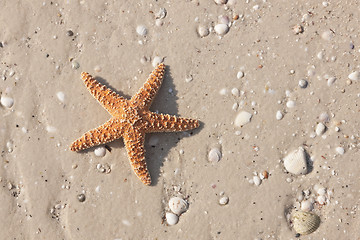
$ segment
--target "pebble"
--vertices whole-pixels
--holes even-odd
[[[222,36],[226,34],[229,30],[229,26],[227,24],[221,23],[220,24],[216,24],[214,28],[215,31],[218,35]]]
[[[338,154],[342,155],[346,152],[345,151],[343,147],[336,147],[336,149],[335,149]]]
[[[208,36],[210,32],[208,28],[204,26],[202,26],[200,25],[197,30],[198,34],[201,38]]]
[[[63,103],[64,103],[65,99],[65,94],[64,93],[60,91],[61,92],[57,92],[56,95],[59,101]]]
[[[297,34],[302,33],[303,33],[304,29],[303,28],[300,24],[298,24],[294,26],[293,29],[293,33],[297,35]]]
[[[355,72],[350,73],[348,76],[349,79],[355,81],[356,81],[360,80],[360,72],[359,71],[355,71]]]
[[[1,101],[1,105],[7,108],[11,108],[13,106],[14,102],[13,98],[5,96],[1,96],[0,103]]]
[[[158,56],[155,56],[153,59],[152,63],[153,67],[157,67],[159,64],[163,62],[163,58]]]
[[[234,123],[234,125],[238,127],[242,127],[243,126],[251,121],[252,115],[251,113],[245,111],[241,111],[236,117]]]
[[[76,61],[72,61],[72,68],[74,69],[78,69],[80,66],[80,64]]]
[[[306,88],[308,84],[308,83],[305,79],[301,79],[301,81],[300,79],[298,85],[302,88]]]
[[[166,220],[168,225],[174,225],[178,223],[179,217],[175,214],[168,212],[166,214]]]
[[[142,36],[146,36],[148,31],[146,27],[143,25],[139,25],[136,27],[136,31],[138,35]]]
[[[220,161],[222,156],[222,155],[221,151],[217,148],[213,148],[209,151],[208,156],[208,160],[211,162],[215,163]]]
[[[237,78],[239,79],[243,77],[244,77],[244,72],[240,71],[237,73]]]
[[[259,186],[260,185],[262,181],[261,181],[260,177],[256,176],[254,176],[253,179],[254,184],[257,186]]]
[[[281,111],[279,109],[276,113],[276,118],[277,120],[281,120],[283,117],[283,115]]]
[[[103,146],[99,146],[95,148],[94,153],[97,157],[104,157],[106,153],[106,148]]]
[[[318,136],[319,136],[325,133],[326,129],[326,126],[322,123],[321,122],[317,124],[315,131]]]
[[[77,197],[79,202],[84,202],[86,199],[85,195],[83,194],[79,194]]]
[[[328,77],[327,84],[329,87],[335,83],[336,79],[336,77],[330,77],[329,79]]]
[[[72,30],[68,30],[66,33],[67,36],[73,36],[74,34]]]
[[[232,95],[236,97],[240,96],[240,90],[237,88],[233,88],[231,91]]]
[[[55,127],[51,126],[47,126],[46,128],[47,132],[51,133],[55,133],[57,130]]]
[[[219,204],[222,205],[227,205],[229,201],[229,198],[226,196],[223,197],[219,199]]]
[[[295,106],[295,102],[291,100],[289,100],[286,104],[287,107],[290,108],[294,108]]]

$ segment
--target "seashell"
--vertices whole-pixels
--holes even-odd
[[[360,75],[359,71],[355,71],[355,72],[350,73],[348,76],[349,79],[355,81],[360,80]]]
[[[147,29],[144,25],[140,25],[136,27],[136,30],[137,34],[141,36],[145,36],[147,33]]]
[[[230,21],[229,18],[229,17],[221,15],[219,16],[218,17],[218,23],[221,24],[225,24],[229,26]]]
[[[225,196],[221,198],[220,197],[219,204],[223,206],[223,205],[227,205],[229,201],[229,198],[226,196]]]
[[[234,123],[234,125],[238,127],[242,127],[243,126],[251,121],[252,115],[251,113],[245,111],[241,111],[236,117]]]
[[[301,147],[298,148],[298,149],[290,153],[283,159],[285,168],[288,172],[296,175],[305,174],[306,174],[308,169],[307,168],[306,154],[304,149]]]
[[[214,1],[217,5],[226,4],[228,0],[214,0]]]
[[[319,136],[325,133],[326,129],[326,126],[322,123],[321,122],[317,124],[315,131],[318,136]]]
[[[197,30],[198,34],[201,38],[208,36],[210,32],[208,28],[204,26],[202,26],[200,25]]]
[[[179,219],[180,218],[176,215],[172,213],[168,212],[167,212],[165,216],[166,216],[166,220],[168,224],[169,225],[173,225],[177,224],[177,223]]]
[[[103,146],[99,146],[95,148],[94,152],[95,156],[100,157],[104,157],[106,153],[106,148]]]
[[[164,58],[157,56],[156,55],[153,59],[152,63],[153,67],[156,67],[157,66],[164,61]]]
[[[295,211],[292,213],[291,220],[293,224],[293,227],[296,232],[302,235],[310,234],[311,233],[315,231],[316,231],[320,224],[320,217],[314,213],[302,211]]]
[[[158,12],[157,13],[156,15],[155,13],[155,18],[158,19],[162,19],[166,17],[167,13],[166,9],[164,8],[160,8]]]
[[[219,162],[222,156],[221,151],[217,148],[213,148],[209,151],[208,155],[208,159],[209,161],[214,163]]]
[[[261,183],[261,179],[257,176],[253,176],[253,181],[256,186],[259,186]]]
[[[13,98],[8,97],[4,96],[1,96],[0,102],[1,104],[2,105],[7,108],[11,108],[13,106],[14,102]]]
[[[219,35],[221,36],[226,34],[229,30],[229,26],[227,24],[221,23],[220,24],[216,24],[214,27],[215,32]]]
[[[313,209],[313,205],[311,201],[309,200],[305,200],[301,202],[301,210],[304,211],[308,212],[312,210]]]
[[[182,214],[184,212],[188,209],[188,203],[184,200],[182,198],[176,197],[174,197],[169,200],[169,207],[172,212],[178,215]]]

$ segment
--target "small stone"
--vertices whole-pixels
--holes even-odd
[[[319,136],[325,133],[326,129],[326,126],[321,122],[317,124],[315,131],[318,136]]]
[[[104,157],[106,154],[106,148],[103,146],[98,146],[100,147],[96,147],[94,151],[94,154],[98,157]]]
[[[295,102],[291,100],[289,100],[286,104],[287,107],[290,108],[294,108],[295,106]]]
[[[2,106],[6,107],[7,108],[11,108],[13,106],[14,102],[13,98],[12,98],[5,96],[1,96],[0,102]]]
[[[243,77],[244,77],[244,72],[240,71],[237,73],[237,78],[239,79]]]
[[[279,109],[276,113],[276,118],[277,120],[281,120],[283,117],[283,115],[281,111]]]
[[[225,197],[220,198],[219,203],[221,205],[227,205],[229,201],[229,198],[227,196],[223,196]]]
[[[74,34],[72,30],[68,30],[66,33],[67,36],[73,36]]]
[[[80,66],[80,64],[76,61],[72,61],[72,68],[74,69],[78,69]]]
[[[260,185],[262,181],[261,181],[260,177],[256,176],[254,176],[253,179],[254,184],[257,186],[259,186]]]
[[[232,95],[236,97],[240,96],[240,90],[237,88],[233,88],[231,91]]]
[[[295,35],[302,33],[303,33],[304,30],[302,26],[298,24],[294,26],[293,29],[294,34],[297,34]]]
[[[84,202],[86,199],[85,195],[83,194],[79,194],[77,197],[79,202]]]
[[[165,216],[166,218],[166,222],[167,220],[168,225],[174,225],[178,223],[179,217],[176,215],[172,213],[168,212],[167,212]]]
[[[308,84],[308,82],[304,79],[299,80],[299,83],[298,83],[301,88],[306,88]]]

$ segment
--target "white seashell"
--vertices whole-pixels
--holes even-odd
[[[244,77],[244,72],[240,71],[237,73],[237,78],[239,79],[243,77]]]
[[[166,9],[164,8],[160,8],[157,14],[155,14],[156,19],[162,19],[166,17],[167,13]]]
[[[172,213],[168,212],[166,214],[166,218],[168,225],[173,225],[177,224],[177,223],[179,219],[180,218],[176,215]]]
[[[217,5],[226,4],[228,0],[214,0],[214,1]]]
[[[317,124],[315,131],[318,136],[319,136],[325,133],[326,129],[326,126],[322,123],[321,122]]]
[[[163,62],[163,58],[158,56],[155,56],[153,59],[152,63],[153,67],[157,67],[159,64]]]
[[[182,214],[184,212],[188,209],[188,205],[186,201],[181,198],[177,197],[174,197],[169,200],[169,207],[173,213],[177,214],[178,215]]]
[[[146,36],[148,31],[146,27],[144,25],[140,25],[136,27],[136,31],[138,35],[142,36]]]
[[[94,153],[97,157],[104,157],[106,153],[106,148],[103,146],[99,146],[95,148]]]
[[[234,123],[234,125],[238,127],[242,127],[243,126],[251,121],[252,115],[251,113],[245,111],[241,111],[236,117]]]
[[[305,174],[307,173],[307,167],[306,154],[304,148],[300,147],[298,149],[290,153],[283,159],[285,168],[288,172],[296,175]]]
[[[258,176],[254,176],[253,179],[254,184],[257,186],[259,186],[261,184],[261,180]]]
[[[313,208],[313,203],[309,200],[305,200],[301,202],[301,210],[304,211],[308,212],[312,210]]]
[[[343,147],[336,147],[336,149],[335,149],[338,154],[342,155],[346,152],[345,151]]]
[[[225,197],[220,198],[219,203],[221,205],[227,205],[229,201],[229,198],[227,196],[223,196]]]
[[[327,81],[327,85],[330,86],[334,84],[336,80],[336,77],[330,77]]]
[[[321,113],[319,116],[319,120],[324,123],[328,123],[330,120],[330,119],[329,115],[325,112]]]
[[[208,28],[204,26],[202,26],[200,25],[197,30],[198,34],[201,38],[208,36],[210,32]]]
[[[281,120],[283,117],[283,115],[281,111],[279,109],[276,113],[276,118],[277,120]]]
[[[236,97],[240,96],[240,90],[237,88],[233,88],[231,91],[232,95]]]
[[[221,24],[225,24],[229,26],[230,21],[228,17],[226,16],[220,15],[218,18],[218,23]]]
[[[217,148],[213,148],[209,151],[208,155],[208,159],[209,161],[214,163],[219,162],[222,156],[222,155],[221,151]]]
[[[287,107],[290,108],[294,108],[295,106],[295,101],[289,100],[286,104]]]
[[[11,108],[13,106],[14,102],[13,98],[8,97],[4,96],[1,96],[1,101],[0,99],[1,105],[2,105],[7,108]]]
[[[317,202],[321,205],[325,205],[326,201],[326,197],[323,195],[319,195],[316,199]]]
[[[57,94],[56,94],[59,101],[63,103],[64,103],[65,99],[65,94],[64,93],[60,91],[61,92],[57,92]]]
[[[296,232],[302,235],[310,234],[311,233],[315,231],[316,231],[320,224],[320,217],[314,213],[302,211],[295,211],[292,213],[291,220],[293,224],[293,227]]]
[[[301,81],[300,79],[298,85],[302,88],[306,88],[308,84],[308,83],[305,79],[301,79]]]
[[[356,81],[360,80],[360,72],[359,71],[355,71],[355,72],[350,73],[348,76],[349,79],[355,81]]]
[[[215,32],[219,35],[221,35],[221,36],[226,34],[229,30],[229,26],[227,24],[219,23],[221,24],[216,24],[214,28]]]

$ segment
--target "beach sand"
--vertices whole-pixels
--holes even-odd
[[[225,4],[217,4],[212,0],[170,1],[20,1],[4,0],[0,12],[0,90],[1,94],[0,121],[1,166],[0,171],[0,239],[251,239],[297,239],[289,217],[306,200],[311,201],[312,211],[322,219],[319,228],[309,235],[302,235],[298,239],[358,239],[360,235],[360,219],[358,214],[360,194],[359,163],[360,157],[359,108],[360,104],[359,29],[360,14],[357,1],[338,2],[309,1],[250,1],[230,0]],[[123,142],[119,140],[106,144],[106,156],[97,157],[93,148],[77,153],[69,150],[70,144],[85,132],[105,122],[110,116],[88,92],[80,77],[82,71],[88,72],[121,95],[130,98],[144,83],[159,59],[167,65],[164,82],[152,105],[151,110],[200,120],[200,128],[188,132],[147,134],[145,143],[146,157],[153,184],[146,187],[132,172]],[[307,154],[307,174],[294,175],[285,170],[283,158],[301,146]],[[187,211],[180,215],[177,225],[168,225],[165,216],[169,211],[168,200],[174,196],[182,197],[188,204]],[[241,123],[235,120],[240,111],[252,116]],[[326,126],[325,131],[314,132],[319,122]],[[223,196],[230,200],[224,205],[218,204]],[[218,152],[209,159],[208,154],[211,149]],[[269,178],[262,178],[265,170]]]

